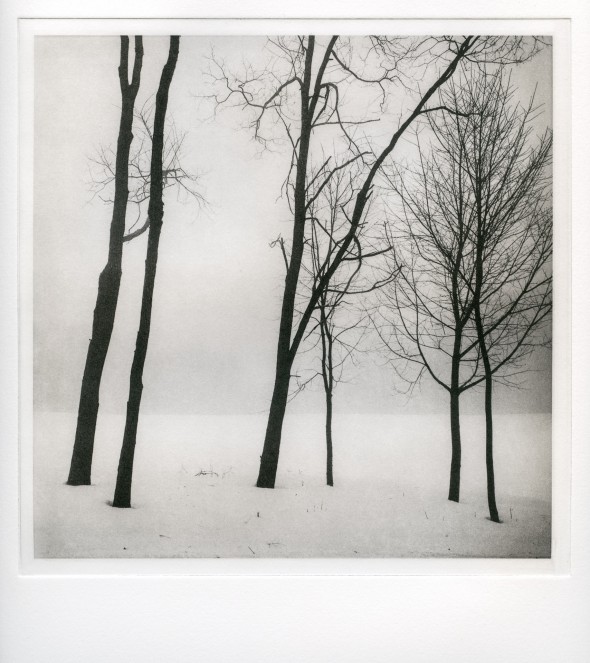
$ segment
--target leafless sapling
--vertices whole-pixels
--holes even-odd
[[[390,247],[382,244],[383,233],[377,233],[365,217],[353,242],[327,287],[321,293],[301,347],[299,363],[305,362],[305,356],[319,348],[320,370],[298,369],[296,394],[321,377],[326,403],[325,435],[326,439],[326,481],[329,486],[334,486],[332,421],[334,389],[343,378],[346,363],[353,362],[366,327],[364,307],[360,305],[359,298],[389,282],[391,275],[380,271],[381,263],[374,264],[374,259],[389,251]],[[335,174],[328,184],[312,200],[309,210],[299,298],[303,308],[296,303],[296,316],[300,316],[310,296],[332,261],[349,229],[348,207],[355,202],[358,168],[354,163]],[[285,255],[285,245],[280,237],[281,247]]]
[[[419,145],[419,168],[390,180],[403,206],[397,215],[399,239],[395,266],[401,274],[383,301],[385,313],[378,331],[386,346],[402,364],[418,366],[418,377],[425,372],[450,393],[452,451],[449,499],[459,501],[461,454],[459,394],[484,382],[486,387],[486,457],[490,518],[499,521],[495,500],[492,442],[492,379],[511,383],[539,339],[538,333],[551,311],[551,220],[547,174],[551,141],[548,132],[534,142],[531,124],[536,112],[533,101],[524,108],[513,103],[513,92],[502,69],[488,73],[473,70],[442,94],[441,102],[458,111],[429,118],[433,139],[432,151],[425,155]]]
[[[547,324],[552,308],[552,225],[550,168],[552,139],[548,129],[540,136],[534,136],[533,123],[538,110],[533,99],[524,107],[514,102],[514,90],[507,75],[501,69],[490,75],[482,75],[468,79],[460,91],[451,90],[454,100],[472,111],[458,122],[453,133],[443,137],[452,156],[459,150],[465,150],[464,168],[468,175],[469,187],[461,192],[466,205],[473,207],[475,218],[475,269],[462,276],[474,293],[473,321],[482,362],[485,393],[487,494],[490,520],[500,522],[496,501],[493,449],[493,419],[492,396],[494,379],[514,387],[527,367],[526,360],[536,346],[548,341],[550,329]]]

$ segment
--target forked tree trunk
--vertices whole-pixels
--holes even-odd
[[[163,69],[156,98],[150,176],[150,196],[148,214],[150,220],[139,328],[137,336],[135,352],[130,375],[130,385],[126,421],[113,503],[113,507],[126,508],[131,507],[131,492],[133,468],[139,413],[143,386],[142,379],[148,345],[151,321],[152,304],[157,265],[159,242],[163,219],[163,197],[162,160],[165,119],[168,101],[168,95],[179,52],[179,36],[172,36],[170,40],[169,57]]]
[[[293,362],[291,346],[295,300],[304,247],[304,235],[306,216],[306,187],[307,165],[312,127],[312,119],[309,107],[309,95],[311,83],[313,57],[315,41],[314,37],[309,37],[306,54],[304,77],[301,87],[301,129],[294,196],[294,221],[291,254],[285,282],[280,321],[275,381],[256,487],[267,488],[274,488],[278,464],[283,422],[287,404],[291,369]]]
[[[119,75],[122,103],[116,158],[115,191],[107,262],[99,278],[97,299],[94,311],[92,331],[82,382],[75,438],[68,480],[68,485],[89,485],[91,481],[91,471],[96,425],[98,415],[100,383],[113,329],[121,279],[122,253],[128,195],[128,169],[130,149],[133,138],[132,128],[135,99],[139,88],[143,54],[142,37],[135,37],[135,58],[131,83],[128,82],[128,65],[129,37],[121,36]]]

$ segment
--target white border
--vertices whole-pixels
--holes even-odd
[[[0,5],[0,79],[2,83],[0,174],[0,335],[1,357],[0,390],[0,659],[17,663],[42,662],[197,661],[329,661],[494,663],[553,662],[586,663],[590,649],[590,449],[590,362],[588,301],[590,281],[589,160],[590,151],[589,92],[590,10],[584,0],[499,0],[493,4],[459,0],[431,4],[424,0],[392,4],[390,0],[326,2],[303,0],[282,7],[269,0],[248,6],[232,2],[202,3],[186,0],[87,1],[83,3],[4,0]],[[572,19],[573,104],[572,287],[573,346],[572,506],[571,569],[570,576],[496,576],[248,577],[21,576],[19,570],[17,411],[16,227],[17,155],[17,17],[217,16],[301,16],[360,15],[372,16],[507,17],[560,17]],[[555,460],[565,466],[569,472],[569,459]]]

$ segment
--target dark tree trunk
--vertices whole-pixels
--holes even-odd
[[[288,399],[291,364],[286,362],[283,366],[279,360],[277,364],[277,371],[267,426],[257,483],[258,488],[274,488],[278,464],[282,427]]]
[[[76,432],[68,480],[68,485],[89,485],[91,481],[91,469],[96,425],[99,406],[99,392],[104,365],[112,334],[121,280],[122,251],[128,196],[128,168],[130,148],[133,138],[132,130],[134,103],[139,86],[143,55],[142,37],[135,37],[135,58],[131,85],[128,81],[128,61],[129,37],[121,37],[119,74],[122,102],[116,159],[115,192],[107,262],[99,278],[97,299],[94,311],[92,331],[81,388]]]
[[[309,107],[309,95],[311,83],[313,55],[315,42],[314,37],[309,37],[306,55],[304,78],[301,88],[301,131],[294,196],[294,221],[291,254],[285,282],[280,321],[275,381],[257,483],[257,487],[266,488],[274,488],[277,470],[283,423],[287,403],[291,368],[293,361],[291,350],[291,341],[296,293],[304,247],[304,234],[306,214],[306,185],[307,165],[312,126],[312,114]]]
[[[455,390],[451,390],[450,397],[450,412],[451,434],[452,453],[451,460],[449,490],[448,499],[451,501],[459,502],[460,494],[461,452],[460,420],[459,409],[459,393]]]
[[[492,379],[491,375],[486,375],[485,394],[486,437],[486,461],[487,483],[487,493],[490,518],[493,522],[501,523],[499,516],[496,503],[493,452],[493,428],[492,405]]]
[[[328,486],[334,486],[333,475],[333,457],[332,434],[332,393],[329,389],[326,393],[326,425],[325,423],[326,435],[327,461],[326,468],[326,478]]]
[[[487,485],[487,495],[490,518],[493,522],[500,523],[496,502],[495,491],[495,483],[493,457],[493,421],[492,400],[493,376],[482,322],[480,309],[478,304],[475,309],[475,319],[479,345],[481,352],[485,375],[485,409],[486,431],[486,463]]]
[[[327,302],[325,292],[320,297],[319,303],[320,313],[320,330],[322,354],[321,360],[322,364],[322,376],[326,400],[326,419],[325,423],[326,443],[326,480],[328,486],[333,486],[333,455],[332,432],[332,405],[334,381],[333,360],[333,340],[331,324],[325,310],[331,310]],[[333,308],[331,312],[333,315]]]
[[[126,508],[131,507],[131,493],[133,466],[140,406],[143,387],[142,379],[150,332],[152,304],[157,265],[159,242],[164,214],[163,199],[162,163],[164,128],[168,99],[168,93],[176,65],[179,48],[179,37],[173,35],[170,39],[169,56],[162,73],[156,99],[151,161],[150,184],[150,196],[148,214],[150,220],[139,328],[137,336],[135,352],[130,375],[130,385],[126,421],[113,503],[113,507]]]
[[[478,343],[484,368],[485,384],[486,451],[487,494],[490,519],[494,522],[500,523],[495,496],[495,482],[493,462],[493,442],[492,397],[493,375],[483,323],[481,306],[482,292],[484,284],[484,252],[489,230],[488,220],[484,215],[484,210],[482,184],[478,179],[476,190],[478,220],[477,225],[477,245],[475,270],[476,280],[474,299],[474,316]]]
[[[460,418],[459,402],[460,394],[459,384],[460,376],[460,357],[462,337],[462,328],[457,324],[455,334],[454,349],[452,361],[450,393],[450,419],[452,452],[451,461],[448,499],[459,503],[460,493],[461,453]]]

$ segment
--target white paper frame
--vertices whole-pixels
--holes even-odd
[[[444,573],[566,573],[569,569],[570,420],[569,387],[569,308],[570,286],[569,262],[570,246],[569,190],[570,186],[569,159],[570,130],[569,79],[569,25],[567,21],[504,21],[408,20],[400,21],[372,20],[336,21],[218,20],[54,20],[22,20],[19,25],[21,62],[21,130],[20,263],[21,412],[20,417],[22,570],[26,573],[169,573],[178,574],[243,573],[352,574],[407,573],[431,574]],[[32,500],[33,491],[32,370],[33,345],[32,274],[33,215],[30,174],[33,170],[33,76],[33,58],[34,38],[38,35],[137,34],[184,34],[189,35],[310,33],[405,34],[538,34],[552,35],[555,66],[554,114],[555,118],[555,247],[554,251],[555,329],[553,349],[554,370],[553,401],[553,467],[552,560],[476,559],[253,559],[95,559],[33,559]]]
[[[16,364],[16,148],[17,125],[16,18],[25,14],[15,1],[3,6],[2,68],[6,99],[11,101],[3,111],[2,208],[6,213],[2,225],[3,343],[7,353],[2,378],[2,514],[3,522],[0,654],[14,661],[191,660],[204,655],[206,660],[326,660],[337,654],[339,660],[392,660],[398,652],[404,661],[441,660],[518,661],[582,660],[588,649],[588,635],[583,635],[589,616],[588,527],[588,413],[588,381],[583,372],[590,366],[582,338],[588,322],[584,299],[589,270],[582,257],[589,246],[589,231],[582,227],[588,210],[584,146],[588,147],[587,117],[581,112],[588,95],[587,47],[588,13],[579,3],[561,3],[562,15],[571,18],[574,68],[573,235],[574,248],[573,325],[574,380],[572,446],[554,456],[554,554],[551,560],[392,560],[399,565],[387,568],[388,560],[357,560],[356,568],[331,560],[259,560],[266,568],[232,568],[232,563],[205,568],[210,560],[173,560],[177,568],[165,567],[169,560],[68,560],[60,570],[60,560],[33,560],[27,556],[27,535],[23,526],[22,560],[19,556]],[[554,360],[554,435],[569,436],[569,234],[556,238],[557,301],[566,307],[554,312],[558,322]],[[90,3],[79,7],[60,2],[61,12],[28,2],[27,16],[138,15],[194,15],[194,8],[152,2],[130,7]],[[568,211],[569,153],[556,153],[556,208]],[[559,75],[555,66],[556,133],[568,124],[568,77]],[[30,466],[30,447],[21,444],[23,525],[28,517],[26,468]],[[519,3],[518,11],[537,16],[554,14],[549,3]],[[149,20],[133,29],[144,34],[182,32],[166,22],[166,30]],[[455,1],[453,14],[474,17],[477,8]],[[97,577],[24,577],[28,574],[115,574]],[[569,529],[569,494],[570,468],[573,487],[571,555]],[[360,22],[345,21],[343,32],[367,32]],[[437,32],[429,20],[420,21],[420,33]],[[277,11],[258,4],[255,16],[273,15]],[[366,15],[385,16],[392,10],[384,4]],[[496,16],[515,16],[515,11],[497,5]],[[27,438],[26,411],[23,406],[21,442]],[[254,574],[294,574],[304,577],[250,577]],[[186,574],[242,574],[237,577],[190,576]],[[198,14],[221,15],[221,10],[207,7]],[[527,20],[531,33],[548,33]],[[26,104],[27,89],[20,89],[21,104]],[[496,20],[492,25],[501,32],[506,24]],[[27,157],[25,148],[19,155],[23,166]],[[21,324],[25,327],[27,313],[21,310]],[[241,21],[253,32],[257,24]],[[298,23],[297,32],[312,26]],[[206,565],[199,570],[184,563]],[[261,34],[275,31],[266,25]],[[560,57],[568,61],[567,48]]]

